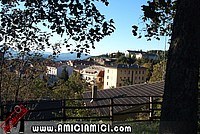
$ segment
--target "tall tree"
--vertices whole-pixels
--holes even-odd
[[[146,81],[148,82],[150,79],[152,75],[153,71],[153,63],[144,63],[142,66],[146,68],[147,68],[147,76]]]
[[[146,23],[146,33],[145,35],[150,41],[152,37],[159,39],[159,36],[162,35],[171,36],[170,46],[168,56],[165,84],[164,91],[164,96],[161,115],[160,129],[160,133],[171,133],[180,134],[197,133],[197,124],[198,116],[197,118],[198,100],[198,85],[199,71],[200,43],[199,32],[200,34],[200,21],[198,18],[200,15],[200,0],[166,0],[152,0],[154,2],[148,1],[148,5],[141,6],[143,11],[144,11],[144,15],[143,19]],[[137,36],[138,27],[133,25],[133,34]],[[139,37],[142,36],[140,32]]]
[[[127,57],[123,56],[121,56],[117,58],[116,63],[126,64],[127,62]]]
[[[64,80],[66,82],[67,81],[69,77],[67,67],[64,67],[61,73],[60,79]]]
[[[127,59],[127,64],[134,64],[136,61],[136,56],[134,54],[133,56],[129,55],[129,57]]]
[[[62,99],[66,98],[64,99],[75,98],[80,98],[81,95],[86,88],[86,82],[82,80],[81,79],[80,74],[75,72],[73,74],[69,76],[69,78],[66,82],[60,81],[58,81],[56,85],[54,85],[53,89],[52,87],[54,94],[54,98],[58,98],[58,99],[62,98]]]
[[[150,75],[150,80],[148,81],[153,82],[164,80],[165,71],[166,69],[165,70],[166,63],[165,62],[161,62],[159,63],[158,63],[154,65],[153,66],[153,71],[151,77]]]
[[[3,50],[15,50],[24,56],[26,54],[30,55],[30,52],[39,52],[43,51],[47,48],[53,49],[53,53],[54,55],[60,52],[61,47],[65,46],[67,51],[74,51],[78,52],[76,57],[80,57],[82,53],[90,53],[90,48],[95,48],[94,43],[98,42],[106,36],[110,35],[115,29],[113,20],[106,20],[104,15],[101,14],[95,5],[93,0],[0,0],[0,25],[0,52],[7,53]],[[62,39],[57,43],[54,44],[50,42],[52,36],[58,34]],[[2,81],[3,77],[1,74],[0,79],[0,100],[1,102]],[[109,4],[107,0],[99,0],[108,7],[108,3]],[[1,64],[0,69],[0,75],[3,71],[3,64]],[[15,96],[18,97],[18,91]]]
[[[17,59],[12,59],[14,60],[6,60],[6,62],[3,67],[3,71],[2,76],[3,76],[1,92],[2,98],[0,98],[4,101],[13,100],[20,98],[20,100],[35,99],[41,98],[47,96],[47,90],[46,85],[47,83],[42,79],[41,78],[42,75],[45,76],[46,66],[45,66],[43,61],[39,61],[36,59],[30,59],[25,62],[21,60]]]
[[[200,30],[200,21],[198,18],[200,15],[200,0],[177,0],[177,8],[176,15],[174,21],[172,34],[171,41],[168,58],[165,83],[164,98],[162,108],[160,130],[161,133],[183,133],[181,134],[190,133],[197,133],[197,122],[198,118],[197,114],[198,104],[198,81],[200,49],[200,40],[199,36]]]

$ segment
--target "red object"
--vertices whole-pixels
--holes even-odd
[[[14,112],[12,112],[10,116],[3,122],[1,123],[0,128],[1,128],[6,132],[7,132],[16,124],[17,124],[18,121],[24,116],[25,116],[25,115],[28,111],[22,104],[16,108]],[[20,111],[19,112],[15,112],[18,111],[18,110],[20,109]]]

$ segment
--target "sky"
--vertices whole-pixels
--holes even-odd
[[[145,50],[143,51],[152,50],[164,50],[165,48],[165,37],[161,37],[160,41],[155,40],[151,41],[146,41],[147,39],[146,38],[138,39],[134,36],[132,34],[132,25],[137,25],[141,22],[143,22],[139,19],[142,15],[142,13],[141,6],[145,4],[146,4],[147,0],[108,0],[110,5],[106,6],[101,2],[97,2],[96,6],[99,11],[105,16],[107,20],[113,19],[114,20],[116,29],[114,33],[109,36],[106,37],[99,42],[95,42],[95,49],[91,49],[91,51],[90,55],[94,56],[109,53],[120,51],[120,52],[124,52],[127,50]],[[67,51],[63,48],[61,52],[65,53]],[[168,46],[167,44],[166,49],[168,49],[169,45]]]

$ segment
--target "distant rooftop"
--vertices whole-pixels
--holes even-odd
[[[95,63],[90,61],[84,60],[70,60],[70,62],[72,62],[74,64],[79,64],[92,65]]]
[[[105,67],[116,68],[128,68],[133,69],[136,68],[134,69],[141,68],[145,68],[141,66],[140,66],[137,64],[118,64],[111,66],[107,66]]]
[[[50,67],[56,67],[57,68],[61,66],[68,66],[66,63],[58,62],[54,63],[48,63],[47,66]]]
[[[141,51],[129,50],[125,50],[132,53],[145,53],[147,52]]]
[[[94,66],[90,66],[86,68],[84,68],[81,72],[81,74],[89,74],[87,73],[92,74],[97,74],[98,75],[100,71],[104,71],[105,68],[103,66],[99,66],[93,65]]]

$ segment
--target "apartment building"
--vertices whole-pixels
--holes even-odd
[[[112,88],[128,85],[130,85],[144,83],[146,82],[146,68],[140,66],[136,64],[130,65],[123,64],[119,64],[115,66],[105,67],[104,82],[104,89],[110,88],[114,87]]]

